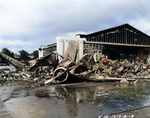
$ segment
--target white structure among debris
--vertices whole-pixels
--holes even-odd
[[[45,55],[50,53],[53,52],[51,51],[56,52],[56,50],[57,44],[55,43],[48,45],[41,45],[41,47],[39,49],[39,58],[45,56]]]
[[[61,55],[63,56],[64,55],[66,51],[70,41],[72,41],[76,42],[79,47],[79,50],[77,56],[77,61],[81,59],[83,55],[83,44],[86,39],[85,38],[81,38],[73,37],[75,38],[71,37],[57,37],[56,41],[57,39],[57,52]],[[60,62],[61,60],[61,58],[59,57]]]
[[[70,37],[57,37],[56,40],[57,43],[56,43],[49,45],[46,46],[42,45],[41,46],[39,49],[39,58],[44,56],[44,51],[50,50],[49,51],[57,52],[61,55],[64,56],[64,55],[66,51],[70,41],[72,41],[76,42],[79,47],[79,50],[77,56],[77,61],[80,60],[83,55],[83,49],[84,45],[83,45],[86,40],[85,38]],[[59,60],[61,61],[61,59],[59,56]]]

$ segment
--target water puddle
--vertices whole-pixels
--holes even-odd
[[[27,118],[25,117],[32,118],[47,118],[51,117],[56,118],[62,117],[60,118],[79,118],[84,117],[93,118],[97,117],[101,115],[108,115],[120,112],[125,111],[136,109],[141,107],[150,106],[150,82],[140,82],[136,85],[122,86],[117,83],[102,83],[85,82],[81,83],[70,84],[58,85],[52,85],[44,87],[34,88],[14,88],[5,99],[3,97],[3,103],[8,112],[10,113],[13,118]]]

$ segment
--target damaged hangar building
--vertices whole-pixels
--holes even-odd
[[[113,60],[117,59],[121,61],[122,61],[125,59],[132,62],[132,61],[137,59],[138,58],[140,60],[144,60],[144,62],[147,62],[149,60],[150,50],[150,36],[144,33],[128,24],[124,24],[119,26],[92,33],[88,34],[77,34],[76,37],[71,38],[67,37],[57,37],[57,43],[52,44],[45,46],[44,47],[43,44],[39,50],[39,56],[41,57],[45,55],[46,53],[50,53],[52,51],[57,51],[59,54],[64,55],[67,48],[71,40],[75,41],[79,46],[79,54],[77,55],[78,59],[77,57],[78,61],[83,55],[84,54],[88,52],[100,52],[108,56],[108,58]]]

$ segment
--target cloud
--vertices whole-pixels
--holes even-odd
[[[32,51],[34,49],[38,49],[42,44],[47,45],[51,43],[56,43],[56,36],[67,36],[74,37],[78,33],[90,33],[98,31],[117,26],[123,24],[127,23],[150,35],[150,23],[149,18],[150,20],[150,13],[149,0],[108,0],[102,1],[104,0],[70,0],[62,0],[64,1],[56,0],[22,0],[24,1],[16,0],[0,0],[0,49],[5,48],[3,47],[8,47],[14,51],[20,50],[23,48],[28,51]]]
[[[25,49],[25,48],[33,45],[32,42],[28,41],[24,41],[20,39],[19,41],[19,39],[15,40],[5,39],[0,39],[0,43],[1,41],[0,46],[0,47],[4,47],[8,48],[8,49],[13,51],[16,52],[21,51],[19,50]]]

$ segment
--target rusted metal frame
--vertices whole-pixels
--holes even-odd
[[[130,30],[130,34],[129,39],[130,44],[134,44],[134,31],[131,27],[132,33]]]
[[[145,46],[147,44],[146,35],[145,37]]]
[[[133,35],[133,31],[132,28],[129,29],[129,34],[128,38],[129,44],[132,44]],[[132,32],[130,31],[132,30]]]
[[[125,44],[127,44],[127,27],[125,27],[124,35],[125,37]]]
[[[121,26],[120,31],[120,42],[123,43],[123,28]]]
[[[142,45],[142,36],[140,31],[139,35],[140,39],[139,37],[139,45]]]
[[[117,31],[116,34],[117,38],[116,36],[118,42],[120,42],[119,37],[119,33]]]
[[[107,35],[108,35],[106,31],[105,36],[105,42],[108,42],[108,38]]]
[[[101,33],[98,37],[98,42],[102,41],[101,40]]]
[[[97,43],[97,37],[96,39],[97,35],[93,37],[93,41],[94,39]]]
[[[137,34],[138,32],[132,28],[133,30],[134,31],[132,35],[133,35],[133,39],[131,40],[133,40],[133,44],[136,44],[135,38],[136,40]]]
[[[106,45],[104,44],[109,45],[116,45],[125,46],[129,46],[142,47],[150,47],[150,45],[141,45],[129,44],[115,43],[99,42],[89,41],[83,41],[86,43],[90,43],[88,44],[95,43],[101,44]]]
[[[150,45],[150,38],[146,39],[148,40],[148,45]]]
[[[102,35],[102,42],[104,42],[104,32]]]
[[[130,44],[129,35],[129,31],[130,33],[129,29],[130,30],[128,26],[127,27],[128,31],[127,29],[127,44]]]
[[[113,33],[111,33],[110,36],[110,43],[114,42],[113,41],[113,38],[112,37]]]
[[[102,40],[101,33],[99,36],[99,42]]]
[[[142,43],[144,46],[144,35],[142,35]]]
[[[138,34],[138,39],[137,46],[139,44],[140,46],[141,39],[140,41],[141,36],[140,38],[140,31]]]
[[[118,42],[119,43],[117,39],[117,33],[114,33],[115,38],[115,42]]]
[[[118,39],[121,44],[120,36],[121,38],[120,32],[121,34],[120,29],[119,27],[118,32]]]
[[[88,41],[91,41],[91,37],[88,37]]]
[[[99,43],[102,39],[102,37],[100,33],[99,38]]]
[[[132,44],[132,37],[133,39],[132,35],[132,31],[133,33],[132,28],[128,27],[129,31],[128,29],[128,44]]]
[[[143,46],[145,43],[145,36],[143,34]]]
[[[104,42],[104,34],[101,34],[101,41]]]
[[[143,43],[145,46],[145,36],[143,36]]]
[[[147,46],[149,43],[148,37],[147,36],[146,38]]]
[[[107,41],[110,42],[110,31],[108,35],[107,33]]]
[[[105,35],[107,34],[103,33],[104,34],[103,37],[103,42],[106,42],[106,38]]]
[[[98,42],[98,38],[99,36],[97,34],[96,39],[97,43]]]
[[[121,43],[124,43],[124,39],[123,41],[124,35],[124,27],[122,27],[121,30]]]
[[[115,33],[113,33],[113,37],[115,44],[117,42]]]
[[[115,39],[115,34],[113,32],[113,41],[116,42],[117,42],[116,37]]]
[[[128,27],[126,27],[126,44],[128,44]]]
[[[138,40],[137,44],[140,44],[140,33],[139,31],[137,38]]]
[[[123,26],[123,30],[122,35],[123,35],[122,39],[124,44],[126,43],[125,34],[125,26]]]
[[[136,34],[134,34],[134,44],[137,44],[138,40],[138,32],[136,31],[135,30]]]
[[[149,44],[149,40],[147,36],[146,38],[147,42],[147,46]]]
[[[118,28],[122,29],[121,30],[121,36],[119,36],[119,40],[115,38],[113,38],[115,40],[112,42],[119,43],[134,44],[138,45],[136,44],[143,45],[149,45],[150,43],[150,41],[148,39],[150,38],[146,37],[145,38],[146,41],[142,40],[144,39],[143,33],[139,31],[134,28],[131,27],[127,25],[124,26]],[[97,42],[102,42],[100,41],[105,42],[110,42],[109,39],[110,38],[108,33],[106,36],[106,33],[111,31],[116,29],[115,28],[107,30],[106,31],[100,32],[98,32],[102,34],[94,34],[97,35],[92,37],[96,37],[93,39]],[[133,31],[133,32],[137,32],[139,36],[138,37],[138,42],[135,43],[134,38],[135,38],[134,36],[135,34],[130,31],[126,32],[128,31],[125,29],[123,31],[123,28],[126,28]],[[92,41],[90,37],[90,40],[89,39],[87,35],[88,41],[91,41]],[[112,34],[112,37],[114,37],[115,34]],[[120,34],[116,34],[118,38],[118,36]],[[128,34],[129,32],[129,36]],[[102,35],[103,33],[103,37]]]
[[[121,44],[120,37],[120,28],[118,28],[118,40]]]
[[[142,46],[144,43],[144,39],[143,41],[144,37],[142,34]]]
[[[143,35],[140,35],[140,45],[143,45],[143,40],[142,42],[143,38]]]
[[[118,28],[118,40],[121,44],[120,37],[120,30]]]
[[[148,43],[148,37],[146,35],[146,46]]]
[[[114,36],[113,32],[111,35],[112,39],[112,42],[110,43],[115,42]]]
[[[97,43],[99,40],[99,35],[97,35]]]
[[[143,45],[143,35],[141,33],[141,45]]]
[[[110,42],[109,36],[109,32],[106,36],[107,38],[107,42]]]
[[[123,37],[122,32],[122,28],[120,28],[120,42],[123,43]]]
[[[147,39],[147,37],[145,37],[146,46],[148,44]]]

